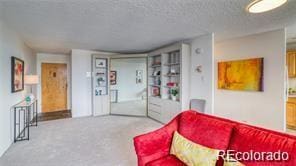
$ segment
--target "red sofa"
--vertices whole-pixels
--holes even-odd
[[[271,161],[266,160],[262,161],[247,160],[241,161],[244,165],[251,166],[255,165],[266,166],[280,165],[287,166],[296,166],[296,137],[286,134],[261,128],[252,126],[229,120],[209,115],[203,114],[193,111],[185,111],[177,116],[170,122],[163,127],[155,131],[135,137],[134,140],[134,144],[138,160],[138,166],[183,166],[184,164],[174,156],[169,154],[171,144],[174,131],[178,131],[182,135],[196,143],[220,150],[233,150],[237,152],[250,152],[251,150],[255,152],[276,152],[280,150],[289,154],[289,160]],[[216,165],[223,165],[223,160],[219,160]]]

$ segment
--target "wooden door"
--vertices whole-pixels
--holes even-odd
[[[286,115],[287,123],[287,127],[289,128],[296,129],[296,105],[295,103],[287,102],[287,109],[286,107],[287,111]]]
[[[287,52],[287,62],[288,70],[288,74],[290,78],[292,77],[296,77],[296,52]]]
[[[67,110],[67,64],[57,64],[43,63],[42,66],[42,112],[51,112],[58,111]]]

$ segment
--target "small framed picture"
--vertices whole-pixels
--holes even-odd
[[[117,83],[117,72],[115,71],[110,71],[110,84],[112,85],[116,85]]]
[[[106,68],[107,66],[107,59],[104,59],[98,58],[95,60],[95,64],[96,68]]]
[[[24,61],[18,58],[14,57],[12,57],[11,60],[11,70],[12,74],[11,81],[11,89],[12,93],[13,93],[25,90],[24,89]]]

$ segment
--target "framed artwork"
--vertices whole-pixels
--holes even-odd
[[[106,68],[107,66],[107,59],[104,59],[96,58],[95,63],[96,68]]]
[[[221,62],[218,63],[218,88],[221,89],[231,90],[252,91],[263,91],[263,74],[264,62],[264,58],[256,58],[254,59],[239,60],[235,61]]]
[[[143,83],[143,70],[136,70],[136,83],[139,84]]]
[[[116,85],[117,83],[117,72],[115,71],[110,71],[110,84],[112,85]]]
[[[11,75],[12,73],[11,80],[11,84],[12,90],[11,88],[12,93],[18,92],[24,90],[24,61],[20,59],[15,57],[11,57]]]

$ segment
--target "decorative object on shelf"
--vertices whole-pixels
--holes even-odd
[[[174,88],[175,89],[171,89],[171,98],[173,101],[177,101],[178,89]]]
[[[178,83],[172,82],[168,82],[167,85],[169,87],[177,87],[178,85]]]
[[[105,81],[103,77],[98,77],[97,80],[98,86],[104,86],[105,84],[104,85]]]
[[[157,77],[156,79],[155,77],[153,84],[154,82],[154,85],[160,86],[161,84],[161,78]]]
[[[107,65],[107,59],[102,59],[98,58],[95,60],[95,64],[96,68],[105,68]]]
[[[117,72],[115,71],[110,71],[110,84],[112,85],[116,85],[117,83]]]
[[[252,59],[240,60],[235,61],[219,62],[218,65],[218,88],[221,89],[233,90],[254,91],[263,91],[263,74],[264,58],[256,58]]]
[[[177,73],[175,69],[171,68],[169,74],[172,75],[176,74]]]
[[[136,70],[136,84],[142,84],[143,82],[143,70]]]
[[[153,87],[152,90],[152,95],[158,97],[156,96],[160,96],[160,88],[156,87]]]
[[[161,55],[156,55],[158,56],[154,56],[153,59],[152,64],[151,62],[151,67],[157,66],[161,66]]]
[[[153,74],[153,76],[160,76],[161,75],[161,71],[154,71]]]
[[[12,75],[11,86],[12,90],[11,88],[12,93],[13,93],[25,90],[24,89],[24,61],[20,59],[15,57],[11,57],[11,69]]]
[[[30,102],[34,100],[35,98],[35,96],[33,94],[33,86],[38,84],[39,83],[39,79],[38,75],[26,75],[24,78],[24,83],[25,85],[29,85],[30,87],[30,94],[27,95],[25,100],[28,102]]]
[[[95,90],[96,96],[98,96],[102,95],[102,90],[101,89],[97,89]]]

